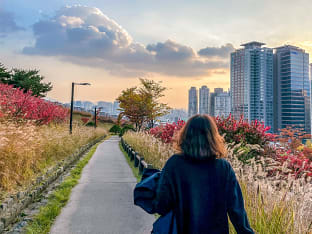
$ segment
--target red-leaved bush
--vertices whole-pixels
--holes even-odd
[[[34,120],[38,124],[47,124],[53,122],[63,122],[67,119],[68,115],[68,110],[65,108],[48,101],[46,101],[39,97],[32,96],[31,91],[25,92],[21,89],[15,88],[12,86],[5,84],[0,84],[0,117],[4,117],[16,119]]]
[[[181,129],[185,124],[186,123],[182,120],[180,120],[176,123],[166,123],[166,125],[162,125],[154,127],[155,128],[150,129],[149,133],[154,136],[154,137],[159,138],[165,143],[171,143],[173,139],[175,133]]]
[[[266,132],[270,130],[269,126],[265,127],[263,123],[257,120],[251,121],[250,123],[242,117],[238,120],[237,120],[230,114],[227,118],[223,117],[217,117],[215,118],[218,129],[220,134],[224,136],[226,142],[229,143],[235,142],[236,144],[240,143],[253,144],[257,144],[263,146],[268,142],[273,141],[274,135]]]
[[[302,144],[302,140],[311,138],[310,134],[306,134],[303,129],[293,128],[289,126],[286,128],[280,130],[280,134],[276,137],[275,141],[281,145],[274,147],[274,154],[271,156],[281,164],[286,164],[287,169],[289,169],[291,173],[295,175],[296,178],[304,176],[312,176],[312,149],[307,146]],[[280,170],[277,170],[281,173],[286,175],[289,174]]]
[[[264,124],[259,121],[255,120],[250,123],[242,117],[238,120],[234,119],[234,117],[230,114],[227,118],[221,117],[216,117],[215,120],[220,134],[224,136],[226,142],[229,143],[235,142],[236,144],[240,143],[251,144],[257,144],[262,146],[274,139],[274,135],[266,132],[270,130],[270,127],[265,127]],[[156,137],[161,139],[164,143],[171,143],[173,138],[174,134],[178,131],[186,124],[181,120],[176,123],[168,123],[165,125],[158,126],[154,128],[150,129],[149,133]]]
[[[304,176],[312,176],[312,161],[308,158],[305,156],[303,152],[291,152],[291,150],[287,150],[283,148],[277,148],[275,154],[276,152],[276,158],[274,158],[282,164],[285,163],[287,167],[293,175],[297,178]],[[284,173],[281,171],[284,175],[289,173]]]
[[[226,142],[229,143],[240,144],[242,148],[248,145],[258,145],[263,149],[262,156],[271,158],[277,162],[275,163],[281,165],[269,173],[273,175],[278,172],[286,176],[290,173],[297,178],[304,176],[312,176],[312,149],[304,146],[302,151],[297,149],[298,145],[295,134],[290,133],[286,134],[286,129],[281,132],[285,133],[278,136],[266,132],[270,130],[270,127],[265,127],[264,124],[257,120],[249,122],[242,117],[238,120],[234,119],[232,115],[230,115],[226,118],[222,117],[216,117],[215,120],[220,134],[224,136]],[[172,143],[174,135],[186,124],[183,120],[178,122],[159,126],[150,129],[149,133],[155,137],[160,139],[165,143]],[[285,143],[281,146],[273,144],[273,146],[266,143],[277,141]],[[283,164],[287,166],[288,172],[281,168]],[[249,155],[249,159],[254,156]],[[251,150],[248,154],[252,153]],[[253,152],[259,154],[259,152]]]
[[[82,117],[81,119],[84,124],[87,124],[88,123],[90,118],[86,117]]]

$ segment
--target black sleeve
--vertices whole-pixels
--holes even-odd
[[[157,188],[156,193],[156,197],[153,204],[154,204],[154,208],[157,214],[164,215],[171,211],[173,207],[173,196],[172,189],[170,181],[170,177],[169,175],[167,166],[165,166],[162,171],[160,177]]]
[[[237,180],[234,172],[232,168],[230,168],[229,177],[228,176],[227,199],[227,211],[231,221],[234,226],[237,233],[240,234],[247,234],[254,233],[252,229],[250,227],[247,216],[244,206],[244,202],[240,186]]]

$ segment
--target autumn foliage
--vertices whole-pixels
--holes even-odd
[[[257,144],[261,146],[274,139],[274,135],[266,132],[270,130],[270,127],[265,127],[264,124],[259,121],[255,120],[250,123],[242,117],[238,120],[234,119],[234,118],[231,114],[226,118],[220,117],[216,117],[215,120],[218,127],[219,133],[224,136],[226,142],[230,143],[234,142],[236,144],[242,143],[247,144]],[[173,139],[174,134],[182,128],[185,124],[185,122],[181,120],[176,123],[168,123],[165,125],[158,126],[150,130],[150,134],[154,135],[156,138],[160,138],[163,142],[167,143],[171,143]]]
[[[296,128],[289,127],[285,128],[286,129],[281,129],[280,135],[276,136],[275,141],[282,145],[278,147],[275,147],[275,151],[273,156],[275,159],[283,164],[285,164],[292,174],[294,174],[296,178],[301,177],[312,176],[312,148],[306,145],[302,144],[302,140],[305,139],[310,138],[310,134],[306,134],[303,130]]]
[[[82,117],[81,120],[84,124],[87,124],[89,122],[89,118],[85,117]]]
[[[253,144],[257,144],[263,146],[268,142],[272,141],[275,136],[269,133],[270,127],[265,127],[263,123],[257,120],[251,121],[250,123],[245,119],[241,116],[239,120],[237,120],[230,114],[227,118],[221,117],[215,117],[218,128],[220,134],[224,136],[226,142],[230,143],[235,142],[236,144],[240,143]]]
[[[154,136],[154,137],[159,138],[165,143],[171,143],[176,132],[178,132],[185,124],[186,123],[182,120],[180,120],[176,123],[167,123],[166,125],[162,125],[154,127],[155,128],[150,129],[149,133]]]
[[[39,97],[32,96],[32,92],[30,91],[24,92],[24,90],[5,84],[0,84],[0,117],[4,117],[12,119],[21,120],[21,119],[28,120],[33,120],[37,124],[48,124],[52,122],[60,123],[65,121],[68,116],[68,109],[45,100]]]
[[[282,175],[287,176],[289,173],[295,176],[295,178],[312,176],[312,143],[310,147],[302,144],[302,140],[310,137],[311,136],[295,128],[287,127],[286,129],[282,129],[279,135],[274,135],[268,132],[271,127],[265,127],[264,124],[257,120],[249,122],[242,117],[238,120],[234,119],[230,114],[227,118],[221,117],[216,117],[215,119],[220,134],[224,136],[225,141],[230,145],[235,147],[238,159],[247,164],[249,159],[254,158],[257,160],[260,156],[274,160],[277,167],[270,172],[271,175],[275,175],[279,173]],[[149,130],[149,134],[161,140],[162,142],[170,144],[172,143],[177,132],[185,125],[185,121],[179,121],[176,123],[169,123],[155,127]]]
[[[121,111],[118,120],[122,120],[122,117],[127,117],[134,125],[136,130],[141,130],[144,125],[148,127],[154,127],[155,120],[160,117],[168,113],[169,107],[165,104],[160,102],[159,99],[164,96],[163,92],[167,89],[162,87],[161,83],[146,79],[140,79],[141,85],[138,87],[134,87],[123,90],[117,99],[120,105],[120,109]]]

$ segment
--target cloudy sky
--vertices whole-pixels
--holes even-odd
[[[53,84],[54,88],[47,96],[62,101],[70,101],[70,82],[89,82],[93,84],[89,87],[77,87],[75,99],[95,101],[103,100],[112,101],[118,96],[121,90],[138,84],[138,76],[161,81],[168,89],[164,101],[173,107],[187,108],[187,92],[190,86],[206,85],[211,89],[218,87],[229,88],[229,53],[238,48],[243,43],[254,40],[266,43],[270,47],[276,47],[285,44],[300,46],[312,54],[312,22],[311,18],[312,6],[309,0],[237,0],[233,1],[223,0],[214,1],[200,0],[172,0],[168,1],[134,0],[55,0],[51,1],[33,0],[0,0],[0,62],[10,68],[15,67],[29,69],[39,69],[42,75]]]

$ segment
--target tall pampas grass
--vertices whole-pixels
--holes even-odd
[[[246,210],[252,227],[256,232],[265,234],[270,233],[274,234],[285,233],[291,233],[295,234],[300,233],[312,234],[312,184],[311,177],[307,177],[295,178],[290,172],[286,177],[287,169],[286,161],[283,165],[271,158],[259,157],[255,161],[255,158],[250,159],[247,164],[238,159],[244,152],[239,149],[239,145],[227,144],[228,157],[226,159],[230,162],[240,183],[244,197]],[[155,167],[161,169],[171,155],[175,153],[171,144],[166,144],[147,133],[143,132],[129,132],[124,135],[124,140],[142,156],[149,163]],[[260,151],[259,145],[248,145],[249,150]],[[271,175],[271,171],[277,169],[278,173]],[[231,233],[235,233],[233,227],[231,227]]]
[[[27,185],[32,179],[50,166],[72,154],[83,145],[101,136],[106,134],[106,130],[99,128],[95,129],[77,125],[73,126],[73,133],[71,136],[68,132],[68,126],[64,124],[34,125],[33,122],[18,123],[7,120],[1,120],[0,125],[0,197],[5,193],[16,189],[19,187]]]

